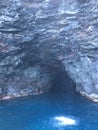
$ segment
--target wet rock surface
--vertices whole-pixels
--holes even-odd
[[[0,88],[1,98],[4,96],[9,96],[26,95],[36,93],[41,93],[48,90],[52,85],[53,79],[55,78],[56,74],[63,70],[67,72],[70,77],[76,84],[76,90],[80,92],[88,97],[93,100],[97,101],[98,97],[98,34],[97,30],[98,24],[98,4],[97,0],[68,0],[70,1],[64,0],[18,0],[1,0],[0,3]]]

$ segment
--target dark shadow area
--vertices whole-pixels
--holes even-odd
[[[50,90],[51,93],[65,92],[66,93],[75,93],[75,88],[76,86],[72,79],[69,77],[65,70],[62,69],[64,68],[59,68],[61,69],[57,68],[59,69],[56,71],[55,79],[54,77],[53,84],[52,83],[53,86]]]

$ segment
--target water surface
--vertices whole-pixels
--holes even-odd
[[[18,98],[0,102],[0,130],[98,130],[98,104],[90,101],[81,96],[80,95],[80,94],[74,92],[67,92],[65,88],[61,89],[59,88],[54,91],[51,91],[42,95],[38,96],[34,96]]]

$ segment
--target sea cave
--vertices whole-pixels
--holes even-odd
[[[0,130],[68,130],[98,130],[98,62],[98,0],[0,0]]]

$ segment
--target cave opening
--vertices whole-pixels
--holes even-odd
[[[61,93],[64,92],[68,94],[76,93],[76,85],[73,80],[69,77],[66,71],[62,65],[57,65],[60,66],[54,69],[55,70],[54,74],[55,72],[54,80],[53,78],[52,86],[50,90],[51,93],[59,93],[57,92]]]

